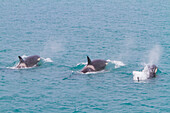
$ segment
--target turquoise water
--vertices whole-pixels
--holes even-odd
[[[170,46],[170,1],[166,0],[163,1],[159,0],[133,0],[129,1],[105,0],[69,0],[48,0],[44,1],[36,0],[0,0],[0,112],[4,113],[7,112],[56,112],[77,113],[85,112],[89,113],[128,112],[170,112],[170,77],[169,62],[170,54],[169,50]],[[87,54],[92,59],[103,59],[111,61],[106,71],[97,73],[85,74],[81,74],[80,70],[85,66]],[[157,78],[147,80],[140,82],[133,81],[133,71],[141,71],[146,63],[153,63],[157,65],[160,71]],[[18,62],[17,56],[29,56],[35,54],[40,55],[43,59],[41,62],[41,66],[28,69],[13,69]],[[124,66],[120,64],[125,64]]]

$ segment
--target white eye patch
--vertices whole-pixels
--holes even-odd
[[[95,70],[94,66],[92,65],[87,65],[86,68],[90,68],[94,70]]]
[[[38,58],[37,61],[40,61],[41,59],[42,58]]]
[[[23,68],[27,67],[25,63],[21,63],[16,67]]]
[[[155,74],[157,71],[157,67],[155,70]]]

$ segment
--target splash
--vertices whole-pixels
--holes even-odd
[[[125,65],[122,61],[113,61],[109,59],[107,61],[111,63],[115,64],[115,68],[118,68],[122,66],[126,66]]]
[[[22,55],[21,57],[24,59],[28,57],[27,55]]]
[[[143,80],[147,80],[149,77],[149,69],[147,64],[142,71],[133,71],[133,76],[134,74],[133,79],[133,80],[138,81],[139,79],[139,81]]]
[[[134,74],[133,79],[133,80],[138,81],[139,78],[140,82],[142,80],[147,80],[149,77],[149,70],[148,65],[158,64],[159,60],[161,55],[162,49],[160,45],[155,45],[149,52],[148,61],[149,59],[148,63],[143,63],[141,64],[145,66],[143,70],[141,71],[133,71],[133,76]]]
[[[159,45],[155,45],[153,49],[150,50],[149,55],[149,64],[158,64],[161,54],[161,46]]]
[[[54,61],[50,58],[42,58],[44,57],[40,58],[45,62],[52,62]]]

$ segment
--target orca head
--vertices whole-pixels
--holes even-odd
[[[93,72],[94,70],[92,68],[86,67],[80,72],[86,73],[89,72]]]
[[[85,66],[81,72],[85,73],[90,72],[94,72],[95,70],[94,66],[92,65],[87,65],[86,68]]]
[[[156,77],[157,67],[154,63],[153,65],[150,65],[148,66],[150,75],[153,77]]]
[[[90,72],[91,72],[95,71],[95,69],[91,62],[91,60],[87,55],[87,61],[88,61],[87,65],[83,68],[81,72],[85,73]]]
[[[24,61],[21,56],[18,56],[18,57],[20,61],[17,67],[18,68],[23,68],[27,67]]]

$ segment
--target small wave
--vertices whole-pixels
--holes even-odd
[[[10,67],[5,67],[9,69],[15,69],[13,70],[17,69],[15,70],[22,69],[28,69],[36,67],[37,66],[27,67],[21,68],[17,68],[17,64],[16,66]]]
[[[12,69],[18,69],[17,66],[18,64],[19,66],[19,61],[17,62],[18,61],[14,61],[13,63],[13,67],[11,64],[11,67],[7,67],[5,68]]]
[[[5,67],[8,69],[19,69],[15,67],[17,66],[13,67]]]
[[[115,68],[118,68],[122,66],[126,66],[125,65],[122,61],[114,61],[116,60],[113,61],[109,59],[107,61],[111,63],[115,64]]]
[[[70,68],[72,69],[70,70],[77,71],[83,68],[87,63],[79,63],[75,66]]]
[[[86,64],[84,61],[83,63],[79,63],[75,66],[83,65],[87,65],[87,61]]]

